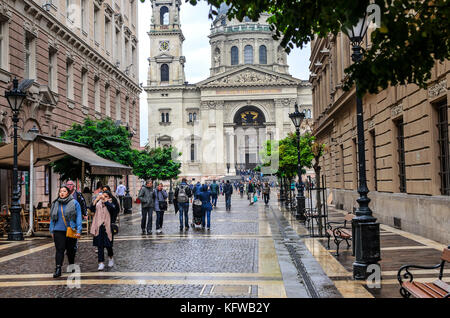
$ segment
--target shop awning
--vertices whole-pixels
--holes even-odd
[[[90,148],[83,144],[52,137],[36,134],[27,133],[18,139],[18,167],[22,170],[27,170],[30,166],[30,153],[32,143],[33,145],[33,161],[35,167],[43,166],[69,155],[83,161],[88,164],[93,175],[130,175],[132,172],[132,168],[113,161],[102,158],[95,154]],[[13,143],[0,146],[0,168],[4,168],[11,169],[13,165]]]

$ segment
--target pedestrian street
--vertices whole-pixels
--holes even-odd
[[[225,211],[224,197],[220,195],[217,208],[212,211],[210,231],[191,228],[187,231],[179,232],[179,220],[171,205],[165,215],[162,234],[142,235],[140,227],[141,217],[137,204],[132,215],[120,215],[120,230],[114,241],[115,265],[102,271],[97,270],[97,254],[91,237],[84,234],[79,241],[75,262],[80,268],[80,273],[64,273],[68,262],[65,257],[62,277],[53,279],[55,248],[51,238],[40,237],[28,238],[20,242],[7,241],[5,236],[0,239],[0,298],[24,297],[29,298],[56,297],[141,298],[288,298],[400,297],[394,271],[409,259],[395,259],[395,254],[421,253],[430,261],[439,255],[440,244],[422,239],[422,245],[419,238],[382,226],[382,267],[387,278],[383,281],[381,289],[368,289],[364,282],[351,280],[351,249],[342,249],[341,256],[335,257],[332,244],[330,251],[326,247],[326,238],[309,238],[306,230],[273,196],[267,207],[261,200],[253,205],[233,193],[231,211]],[[330,218],[338,218],[341,212],[337,210],[330,210]],[[190,224],[192,221],[192,208],[190,208]]]

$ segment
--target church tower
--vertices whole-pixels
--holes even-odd
[[[180,23],[180,12],[181,0],[151,0],[152,8],[151,29],[148,33],[150,40],[150,51],[148,81],[148,86],[182,85],[185,81],[185,75],[184,70],[185,58],[182,54],[182,44],[185,39],[181,30]]]

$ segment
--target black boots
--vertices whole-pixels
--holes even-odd
[[[62,273],[61,268],[61,266],[57,266],[55,270],[55,272],[53,276],[53,278],[55,278],[60,277]]]

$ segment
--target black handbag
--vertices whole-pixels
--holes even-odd
[[[163,211],[167,211],[168,208],[167,201],[160,201],[158,202],[159,204],[160,210]]]

